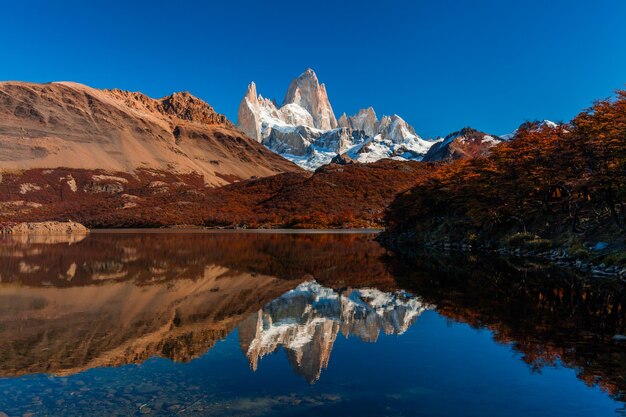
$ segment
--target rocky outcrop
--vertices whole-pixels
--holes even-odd
[[[338,122],[338,126],[361,131],[366,135],[370,137],[374,137],[378,134],[379,122],[375,112],[371,106],[366,109],[362,109],[352,116],[348,116],[344,112]]]
[[[336,156],[332,159],[330,163],[333,164],[342,165],[346,165],[355,163],[353,159],[348,155],[344,153]]]
[[[73,222],[63,222],[49,221],[47,222],[19,223],[6,225],[0,228],[0,234],[23,235],[69,235],[71,234],[82,235],[90,233],[86,227],[79,223]]]
[[[491,148],[501,142],[498,136],[488,134],[469,127],[465,127],[459,131],[451,133],[441,140],[433,145],[428,151],[423,160],[428,162],[441,161],[445,161],[468,158],[481,157],[487,156],[490,152]]]
[[[313,129],[307,126],[299,125],[288,128],[283,128],[276,126],[265,128],[264,133],[265,137],[262,139],[262,143],[270,149],[280,154],[302,156],[308,153],[312,143],[322,136],[322,132]]]
[[[368,137],[364,135],[362,131],[356,131],[346,128],[337,128],[324,133],[319,138],[315,143],[319,146],[325,149],[328,149],[338,154],[344,153],[356,144],[363,143],[368,140]]]
[[[180,119],[207,125],[215,125],[229,127],[233,127],[233,124],[223,115],[218,113],[207,103],[200,99],[195,97],[188,92],[177,92],[160,99],[153,99],[141,93],[135,92],[131,92],[118,89],[105,89],[104,91],[114,97],[123,100],[125,104],[136,109],[143,109],[169,116],[175,117]]]
[[[379,131],[383,139],[388,139],[395,143],[403,143],[409,140],[413,140],[420,137],[416,133],[414,128],[398,115],[391,116],[385,116],[380,120]]]

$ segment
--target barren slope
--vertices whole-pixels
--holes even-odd
[[[80,84],[67,82],[43,84],[15,82],[1,82],[0,90],[0,171],[20,171],[38,168],[48,169],[61,167],[90,170],[104,170],[113,173],[133,173],[138,170],[153,172],[165,171],[171,174],[199,174],[207,185],[223,185],[238,179],[267,176],[282,172],[299,170],[296,166],[276,155],[240,132],[222,115],[216,113],[209,105],[187,93],[177,93],[159,100],[152,99],[140,93],[131,93],[118,90],[98,90]]]

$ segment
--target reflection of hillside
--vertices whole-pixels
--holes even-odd
[[[243,319],[304,280],[314,277],[331,285],[343,287],[368,284],[392,288],[396,285],[380,258],[383,252],[371,236],[204,233],[141,233],[105,234],[94,233],[78,243],[25,241],[7,236],[0,238],[0,375],[13,375],[39,372],[68,374],[97,366],[111,366],[140,362],[153,355],[184,361],[204,353],[219,339],[227,335]]]
[[[248,233],[171,233],[137,233],[127,234],[95,233],[74,244],[49,244],[27,243],[7,237],[0,237],[0,272],[3,282],[19,283],[32,286],[49,285],[67,287],[114,281],[134,280],[139,283],[166,282],[174,279],[202,277],[207,266],[218,265],[233,271],[264,274],[286,279],[298,279],[308,276],[333,287],[373,285],[393,290],[395,283],[380,258],[385,252],[373,239],[374,235],[334,234],[270,234]]]
[[[425,301],[436,305],[439,313],[456,321],[467,323],[476,328],[488,328],[494,335],[495,341],[510,344],[534,370],[560,362],[576,370],[580,379],[591,385],[597,384],[610,393],[622,397],[626,391],[626,345],[614,339],[615,334],[626,335],[626,289],[622,282],[573,275],[559,269],[538,265],[514,264],[498,259],[465,258],[457,253],[452,256],[426,256],[415,259],[397,259],[392,262],[399,284],[423,297]]]
[[[577,370],[579,377],[589,384],[598,384],[612,394],[621,395],[626,391],[626,344],[613,339],[614,334],[626,334],[626,290],[621,282],[589,279],[538,265],[516,265],[497,259],[486,260],[442,255],[404,259],[387,257],[371,236],[355,235],[218,234],[195,233],[131,234],[95,234],[73,243],[28,242],[0,237],[0,377],[42,372],[66,375],[96,366],[112,366],[140,362],[153,355],[184,361],[202,354],[238,325],[241,345],[255,369],[262,357],[283,346],[295,371],[314,382],[329,362],[330,352],[339,334],[374,342],[380,333],[399,334],[412,324],[426,304],[435,305],[439,313],[454,320],[490,329],[497,341],[511,344],[535,370],[558,361]],[[414,299],[396,290],[399,286],[420,297]]]
[[[155,284],[138,286],[131,282],[109,283],[105,285],[64,288],[32,288],[10,285],[0,285],[0,377],[43,372],[64,375],[99,366],[114,366],[141,362],[154,355],[165,357],[179,361],[187,361],[208,351],[216,341],[226,336],[243,319],[269,301],[297,285],[297,281],[283,280],[267,276],[233,272],[221,267],[205,268],[201,277],[194,280],[182,279],[165,284]]]
[[[338,333],[346,337],[353,335],[366,342],[375,342],[381,330],[387,334],[402,334],[411,326],[419,315],[428,307],[419,300],[404,292],[387,293],[374,289],[351,290],[344,294],[340,294],[315,282],[306,282],[271,302],[243,322],[239,327],[240,344],[249,359],[252,370],[256,370],[260,359],[283,346],[295,372],[302,375],[311,383],[319,379],[322,370],[328,366],[331,352]]]

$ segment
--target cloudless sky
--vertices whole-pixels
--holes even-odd
[[[509,133],[523,121],[536,119],[567,120],[599,98],[607,97],[626,84],[626,0],[514,0],[314,1],[205,1],[115,0],[101,1],[7,0],[0,3],[0,80],[47,81],[72,80],[100,88],[119,88],[142,92],[157,98],[182,89],[204,99],[235,122],[238,105],[250,81],[255,80],[260,94],[282,101],[290,80],[311,66],[326,85],[336,116],[372,105],[379,115],[397,113],[413,125],[422,137],[441,136],[467,125],[495,134]]]

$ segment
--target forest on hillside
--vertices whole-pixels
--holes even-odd
[[[165,227],[177,225],[217,228],[356,228],[382,227],[386,208],[400,192],[410,189],[434,165],[412,161],[382,160],[371,164],[329,165],[319,168],[315,173],[293,172],[241,181],[217,188],[207,188],[200,176],[138,171],[133,175],[128,173],[60,168],[53,170],[36,169],[18,173],[5,174],[0,189],[0,226],[13,223],[54,220],[79,222],[91,228]],[[67,177],[74,181],[73,190],[67,185]],[[107,183],[100,182],[101,177],[107,179]]]
[[[495,147],[489,157],[457,161],[440,166],[421,178],[412,189],[398,196],[387,211],[388,237],[406,242],[427,243],[449,243],[491,247],[511,242],[541,249],[554,245],[576,247],[587,241],[605,241],[614,246],[623,246],[626,226],[626,91],[618,91],[615,98],[597,101],[592,107],[582,112],[569,123],[560,125],[556,128],[530,123],[522,124],[514,138]]]

